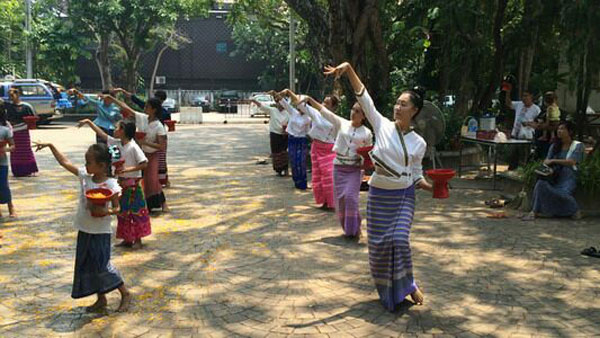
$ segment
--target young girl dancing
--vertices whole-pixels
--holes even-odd
[[[141,183],[142,179],[142,170],[146,169],[148,162],[146,157],[141,149],[134,140],[136,128],[135,124],[131,121],[122,120],[117,123],[114,133],[114,138],[107,134],[90,120],[86,119],[79,122],[79,126],[89,125],[101,140],[107,143],[110,148],[116,147],[120,156],[119,161],[115,162],[116,166],[115,170],[122,192],[120,199],[120,211],[117,217],[117,227],[116,238],[124,240],[116,246],[132,247],[137,249],[142,247],[142,238],[151,234],[151,224],[144,193]]]
[[[92,305],[86,308],[87,311],[97,311],[105,309],[107,305],[106,293],[118,289],[121,295],[121,301],[117,311],[122,312],[127,311],[132,296],[125,286],[122,277],[115,267],[110,263],[111,245],[111,216],[119,213],[118,196],[121,191],[116,179],[108,177],[107,173],[111,163],[111,156],[106,145],[102,144],[95,144],[89,147],[85,155],[85,167],[75,167],[52,143],[35,143],[36,152],[45,148],[49,148],[60,165],[73,174],[78,176],[80,183],[79,201],[75,217],[74,224],[78,231],[72,297],[76,299],[85,297],[97,293],[97,301]],[[88,203],[85,195],[87,191],[96,188],[103,188],[110,189],[114,194],[111,200],[112,208],[105,206],[99,206]],[[91,216],[92,211],[96,214],[105,215],[101,217]]]

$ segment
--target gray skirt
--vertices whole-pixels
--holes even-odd
[[[72,293],[72,298],[80,298],[99,293],[102,294],[107,293],[121,286],[124,282],[116,268],[110,263],[111,245],[111,234],[91,234],[80,231],[78,233],[75,266]]]

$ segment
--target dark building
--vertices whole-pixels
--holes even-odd
[[[215,10],[208,18],[195,18],[178,23],[178,27],[192,42],[177,50],[166,50],[163,54],[157,73],[157,77],[164,77],[165,84],[155,84],[155,88],[171,89],[217,90],[230,89],[249,91],[258,89],[257,77],[265,67],[264,63],[247,61],[243,56],[231,56],[234,46],[231,36],[231,29],[225,22],[226,11]],[[98,69],[94,59],[88,60],[83,59],[78,61],[78,74],[81,80],[81,87],[91,89],[101,88],[101,81]],[[145,55],[140,73],[146,84],[149,84],[158,51],[159,48]],[[121,72],[117,69],[113,69],[113,79],[116,86],[122,83],[120,76]]]

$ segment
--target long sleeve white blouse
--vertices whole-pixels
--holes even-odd
[[[367,91],[364,89],[362,93],[357,94],[357,99],[363,110],[367,118],[373,127],[375,133],[376,143],[371,153],[371,157],[375,164],[390,175],[381,175],[374,173],[371,177],[369,184],[375,187],[385,189],[404,189],[409,187],[423,179],[422,166],[422,162],[427,146],[425,140],[414,131],[410,131],[401,135],[398,132],[394,122],[383,116],[375,107],[372,99]],[[407,164],[405,161],[405,152],[400,137],[404,138],[407,156]]]
[[[311,128],[308,133],[311,138],[322,142],[331,144],[335,143],[337,132],[333,124],[323,117],[319,111],[304,102],[303,102],[297,106],[298,110],[309,116],[311,119]]]
[[[297,109],[292,106],[287,100],[283,99],[279,101],[279,102],[289,114],[289,120],[286,132],[293,137],[306,137],[307,134],[310,128],[311,121],[309,116],[305,114],[300,114]]]
[[[361,166],[362,160],[356,150],[362,147],[371,146],[373,137],[372,132],[363,125],[357,127],[353,127],[350,121],[334,114],[326,108],[324,106],[320,111],[323,117],[329,121],[334,127],[338,131],[333,149],[336,154],[334,164],[341,165]]]

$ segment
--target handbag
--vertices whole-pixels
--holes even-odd
[[[553,168],[545,164],[542,164],[533,171],[537,174],[538,179],[541,179],[551,181],[556,177],[557,173],[557,171]]]

